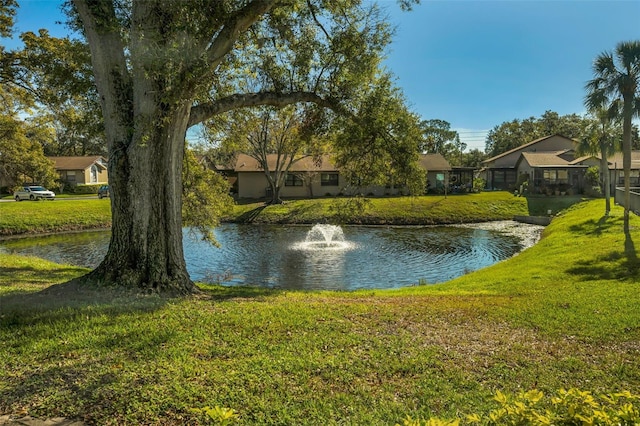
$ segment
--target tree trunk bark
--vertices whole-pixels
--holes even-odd
[[[630,229],[629,221],[630,219],[630,182],[631,160],[631,133],[633,109],[633,96],[624,96],[623,113],[623,159],[624,181],[624,233],[629,235]]]
[[[600,169],[602,174],[603,182],[603,187],[606,205],[605,210],[605,216],[609,216],[611,208],[610,203],[610,175],[608,167],[607,154],[606,147],[601,143],[601,162]]]
[[[162,123],[160,127],[142,124],[134,131],[133,140],[125,150],[111,152],[109,164],[109,174],[112,191],[112,236],[106,257],[96,270],[90,274],[89,279],[131,287],[137,287],[146,291],[185,294],[196,292],[197,288],[191,280],[187,271],[183,253],[181,204],[182,198],[182,166],[185,134],[189,117],[189,105],[185,103],[168,113],[152,103],[141,102],[140,108],[148,118],[147,123]]]

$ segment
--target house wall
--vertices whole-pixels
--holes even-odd
[[[84,184],[84,174],[79,169],[78,171],[74,170],[63,170],[58,172],[61,180],[67,183],[74,184]]]
[[[262,198],[266,196],[266,189],[268,186],[268,181],[262,172],[239,172],[237,181],[238,185],[238,198]]]
[[[521,162],[516,170],[516,180],[522,174],[528,174],[530,183],[531,184],[533,183],[534,175],[534,168],[529,165],[526,161],[521,161]]]
[[[97,168],[97,181],[92,183],[91,178],[91,167],[84,170],[63,170],[59,171],[60,179],[65,182],[72,184],[78,185],[87,184],[104,184],[108,183],[108,174],[106,169]]]
[[[97,171],[96,178],[96,182],[92,181],[91,176],[91,172],[92,166],[82,171],[83,177],[83,184],[95,184],[108,183],[107,170],[96,166]]]
[[[319,197],[327,195],[338,195],[346,185],[343,176],[339,175],[337,186],[322,186],[320,179],[320,173],[314,171],[314,175],[311,181],[311,188],[309,188],[308,181],[303,180],[303,186],[284,186],[281,190],[281,197],[288,198]],[[238,186],[238,198],[261,198],[266,197],[269,184],[267,179],[263,172],[239,172],[237,180]]]

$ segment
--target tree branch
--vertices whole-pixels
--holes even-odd
[[[253,107],[257,106],[266,105],[281,107],[292,104],[305,102],[317,104],[322,107],[330,109],[340,114],[353,115],[348,110],[335,99],[326,99],[312,92],[293,92],[289,93],[269,92],[258,92],[260,93],[238,94],[227,97],[214,102],[201,104],[194,106],[191,110],[191,114],[188,126],[190,127],[200,123],[214,116],[239,108]]]
[[[254,0],[232,15],[228,21],[223,27],[207,50],[207,55],[212,68],[215,68],[232,49],[239,36],[242,34],[262,16],[270,10],[277,2],[277,0]]]

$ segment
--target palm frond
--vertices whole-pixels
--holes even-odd
[[[624,42],[620,42],[616,47],[616,57],[624,69],[631,76],[635,73],[636,83],[640,72],[640,41],[628,41]]]
[[[614,58],[611,52],[605,51],[598,55],[595,59],[593,65],[593,69],[594,75],[606,78],[611,75],[617,73],[617,71]]]

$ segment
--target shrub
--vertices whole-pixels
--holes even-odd
[[[452,425],[457,425],[462,422],[471,424],[490,425],[546,425],[559,424],[574,425],[637,425],[640,421],[640,396],[626,391],[596,397],[589,392],[573,388],[568,390],[560,389],[555,396],[545,399],[544,394],[538,390],[533,390],[526,392],[521,392],[515,396],[510,396],[498,391],[494,398],[499,407],[487,413],[474,413],[467,415],[465,419],[444,420],[436,418],[432,418],[426,421],[409,417],[403,421],[403,426]]]
[[[100,183],[102,184],[82,184],[74,186],[69,188],[69,192],[76,194],[97,194],[99,188],[104,184]]]
[[[480,178],[475,178],[473,181],[473,192],[480,192],[484,190],[486,186],[486,182],[484,179]]]

